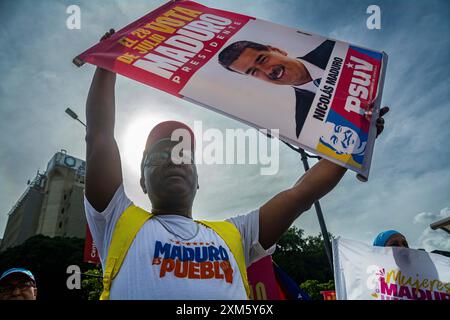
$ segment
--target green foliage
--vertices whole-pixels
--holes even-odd
[[[83,299],[88,300],[99,300],[101,294],[103,290],[102,277],[102,268],[95,268],[90,270],[89,270],[84,273],[84,278],[82,281],[82,293]]]
[[[300,288],[304,290],[310,297],[313,300],[323,300],[323,295],[319,292],[324,291],[335,290],[334,282],[335,281],[331,280],[325,283],[319,283],[319,281],[315,280],[308,280],[306,281],[300,285]]]
[[[334,290],[333,274],[325,251],[323,239],[322,235],[314,236],[304,236],[304,231],[294,226],[287,231],[278,242],[276,250],[273,255],[273,259],[297,284],[301,284],[301,288],[305,290],[310,295],[312,299],[323,299],[319,291],[330,290]]]
[[[309,280],[316,280],[323,283],[333,280],[333,274],[325,252],[323,239],[321,235],[317,236],[304,236],[304,231],[294,226],[285,233],[277,244],[277,247],[272,259],[294,280],[299,284]]]

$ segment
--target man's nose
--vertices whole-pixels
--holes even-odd
[[[268,76],[272,73],[273,69],[273,67],[268,64],[261,64],[263,65],[259,65],[258,68]]]

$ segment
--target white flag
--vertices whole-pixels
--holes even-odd
[[[338,300],[450,300],[450,258],[441,255],[429,253],[419,250],[396,247],[377,247],[339,237],[333,240],[334,273],[336,288],[336,295]]]

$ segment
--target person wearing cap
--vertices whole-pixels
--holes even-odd
[[[409,248],[409,246],[405,236],[399,232],[395,230],[388,230],[378,234],[373,243],[374,246],[387,247],[400,247]]]
[[[21,268],[13,268],[4,272],[0,277],[0,300],[36,300],[37,294],[36,282],[34,277],[32,273],[28,270]]]
[[[214,299],[223,300],[248,298],[248,286],[245,269],[242,265],[248,266],[253,262],[273,252],[276,242],[298,217],[319,199],[333,189],[345,174],[346,169],[322,159],[298,180],[293,187],[280,193],[254,211],[227,219],[220,229],[215,225],[193,220],[192,206],[197,192],[201,187],[198,183],[198,174],[194,159],[195,139],[191,129],[181,122],[169,121],[161,123],[152,129],[147,139],[142,158],[140,183],[142,190],[150,199],[152,210],[140,228],[132,232],[133,218],[140,220],[145,211],[136,207],[126,194],[124,189],[119,151],[114,137],[115,103],[114,95],[116,74],[99,67],[95,72],[86,102],[87,130],[85,210],[91,232],[99,252],[104,273],[104,299]],[[125,240],[126,248],[123,252],[117,251],[117,242]],[[384,119],[377,122],[378,133],[382,132]],[[102,39],[110,37],[115,31],[111,30]],[[178,152],[179,145],[183,146],[183,153]],[[122,236],[130,229],[130,236]],[[117,261],[121,262],[115,267]]]

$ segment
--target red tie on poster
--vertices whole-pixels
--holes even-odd
[[[260,129],[279,130],[280,139],[308,150],[356,172],[366,179],[369,174],[376,133],[376,122],[379,112],[388,56],[383,52],[376,51],[333,39],[282,26],[241,14],[210,8],[192,1],[171,1],[130,24],[76,57],[73,61],[78,67],[87,62],[120,74]]]

